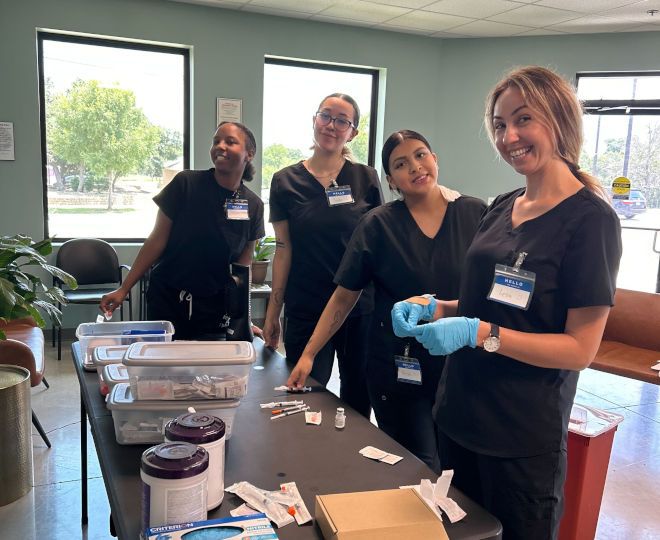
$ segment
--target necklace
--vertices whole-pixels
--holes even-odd
[[[318,181],[323,185],[325,185],[325,181],[330,180],[329,184],[332,185],[335,181],[337,176],[343,167],[345,163],[345,159],[343,159],[339,167],[327,173],[323,174],[316,172],[310,167],[309,160],[305,160],[303,163],[308,172]]]

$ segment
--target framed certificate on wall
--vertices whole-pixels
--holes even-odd
[[[242,123],[242,99],[224,98],[217,98],[217,125],[225,121]]]

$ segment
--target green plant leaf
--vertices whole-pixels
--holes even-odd
[[[75,278],[70,274],[62,270],[55,266],[48,264],[41,266],[52,275],[57,278],[61,281],[65,283],[69,288],[73,289],[77,289],[77,283]]]

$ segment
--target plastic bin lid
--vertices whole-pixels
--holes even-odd
[[[129,346],[127,345],[113,345],[111,346],[99,346],[94,348],[93,355],[95,365],[104,365],[117,363],[121,363],[123,357]]]
[[[125,355],[123,363],[128,366],[207,366],[251,364],[255,362],[256,356],[252,343],[244,341],[227,341],[213,342],[191,341],[174,341],[172,342],[138,342],[131,345]]]
[[[172,401],[158,400],[134,400],[131,393],[130,385],[126,383],[122,383],[115,385],[106,403],[109,410],[164,411],[181,410],[181,415],[191,407],[197,411],[201,411],[219,409],[230,409],[238,407],[240,403],[239,399],[225,400],[176,400]]]
[[[614,428],[624,420],[624,416],[614,413],[579,404],[574,404],[572,408],[569,424],[569,431],[588,437],[595,437]]]
[[[109,364],[104,366],[103,373],[103,379],[106,383],[114,385],[121,383],[129,383],[129,377],[127,369],[125,365],[118,363],[113,364]]]
[[[146,331],[153,331],[155,335],[163,334],[170,335],[174,335],[174,327],[170,321],[124,321],[120,322],[82,323],[76,328],[76,336],[78,339],[90,336],[130,336],[130,330],[140,332],[140,335],[151,335]]]

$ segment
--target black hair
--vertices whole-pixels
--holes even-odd
[[[400,130],[391,134],[385,142],[381,153],[382,165],[386,175],[390,176],[390,171],[389,160],[392,152],[397,146],[406,140],[411,139],[419,140],[432,152],[431,146],[425,137],[416,131],[410,130]]]
[[[230,121],[222,121],[217,127],[219,128],[226,124],[234,125],[242,131],[245,137],[245,144],[246,148],[253,156],[256,155],[257,148],[255,136],[248,127],[241,123]],[[255,177],[256,170],[251,161],[246,164],[241,180],[250,181]]]

